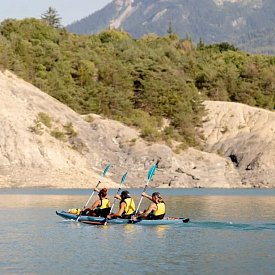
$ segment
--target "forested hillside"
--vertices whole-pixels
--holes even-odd
[[[0,62],[2,69],[8,69],[13,71],[18,75],[67,105],[80,114],[96,113],[112,119],[120,120],[128,125],[139,127],[143,137],[150,141],[165,140],[169,145],[173,139],[178,141],[179,149],[198,144],[201,137],[200,128],[202,117],[204,113],[202,101],[206,99],[238,102],[273,110],[275,102],[275,57],[247,54],[226,43],[205,46],[202,41],[196,46],[189,40],[182,40],[176,35],[172,34],[162,37],[154,35],[147,35],[140,39],[134,39],[127,33],[114,30],[106,30],[96,35],[80,35],[72,34],[64,29],[48,27],[43,21],[32,19],[23,20],[7,20],[2,22],[0,26]]]

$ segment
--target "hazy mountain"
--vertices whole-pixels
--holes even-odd
[[[132,36],[137,38],[149,33],[155,33],[159,35],[166,35],[169,27],[181,37],[184,38],[188,35],[196,44],[201,37],[205,43],[214,43],[223,41],[227,41],[234,44],[242,49],[250,51],[270,53],[275,53],[275,49],[274,45],[275,39],[274,31],[275,25],[275,0],[114,0],[102,9],[66,27],[69,31],[81,34],[91,34],[96,33],[107,27],[120,29],[129,32]]]

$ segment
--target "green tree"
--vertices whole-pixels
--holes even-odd
[[[201,37],[197,46],[197,50],[203,50],[205,48],[205,44],[202,38]]]
[[[174,33],[173,30],[171,21],[169,21],[169,25],[167,31],[168,35],[170,36]]]
[[[45,22],[50,26],[52,27],[59,28],[61,27],[61,18],[58,13],[57,10],[52,7],[49,7],[47,11],[41,15],[41,19]]]

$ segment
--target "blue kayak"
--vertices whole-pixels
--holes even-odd
[[[148,225],[166,225],[177,224],[188,223],[190,219],[186,218],[168,218],[170,217],[159,220],[138,220],[134,221],[130,219],[122,219],[118,218],[114,219],[108,219],[107,222],[109,224],[127,224]],[[56,214],[61,217],[65,219],[72,220],[76,221],[78,217],[78,221],[86,224],[97,225],[102,225],[105,223],[106,219],[103,217],[84,216],[80,216],[64,211],[56,211]]]

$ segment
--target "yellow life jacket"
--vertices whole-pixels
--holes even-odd
[[[165,210],[165,203],[163,202],[158,203],[156,204],[157,208],[157,210],[153,211],[152,215],[153,214],[155,216],[164,215],[165,213],[166,208]]]
[[[136,209],[134,200],[131,198],[127,198],[123,201],[120,202],[125,202],[126,204],[124,211],[124,213],[122,214],[126,215],[130,215],[134,213]]]
[[[100,204],[99,208],[102,209],[110,208],[110,200],[107,198],[103,198],[101,201],[101,206]]]

